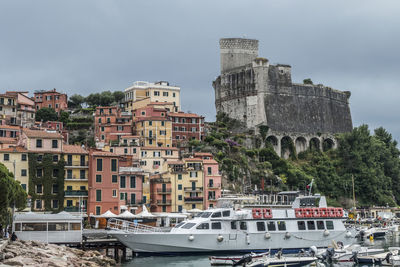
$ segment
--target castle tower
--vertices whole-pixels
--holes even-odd
[[[258,40],[253,39],[233,38],[221,38],[220,41],[221,70],[221,74],[225,72],[238,67],[243,67],[244,65],[252,63],[253,60],[258,57]]]

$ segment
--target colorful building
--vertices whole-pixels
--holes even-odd
[[[0,94],[0,119],[4,121],[6,123],[4,124],[13,125],[17,125],[17,97],[14,95],[4,94]]]
[[[28,152],[25,148],[17,146],[7,148],[0,149],[0,162],[4,164],[10,172],[14,174],[15,180],[20,182],[23,189],[28,192],[29,188],[29,171],[28,156]]]
[[[25,147],[28,151],[42,152],[46,152],[57,153],[61,154],[63,150],[63,136],[56,132],[45,131],[37,130],[33,130],[24,128],[22,131],[21,137],[19,140],[19,144]]]
[[[87,211],[89,216],[94,215],[99,215],[109,210],[114,213],[118,214],[120,210],[119,189],[119,183],[118,179],[119,173],[119,156],[111,152],[96,150],[89,150],[89,176],[88,182],[89,190]]]
[[[85,212],[86,214],[88,195],[88,188],[89,166],[89,153],[85,149],[78,145],[68,145],[64,144],[63,149],[63,153],[65,164],[64,194],[64,210],[70,212]]]
[[[16,97],[17,103],[17,109],[16,124],[23,127],[28,128],[34,126],[35,122],[35,103],[28,95],[29,92],[15,91],[7,91],[6,94],[12,96]]]
[[[171,118],[172,124],[172,138],[173,146],[177,147],[184,146],[188,141],[193,140],[203,140],[205,134],[204,131],[204,117],[196,114],[190,113],[178,112],[176,113],[170,113],[167,115]]]
[[[149,102],[167,102],[172,103],[172,107],[171,112],[176,112],[180,111],[180,87],[176,86],[170,86],[168,82],[164,81],[157,82],[153,83],[140,81],[136,81],[132,86],[125,89],[125,111],[133,111],[136,109],[143,107],[144,105],[140,103],[137,104],[134,102],[149,98]]]
[[[146,107],[135,110],[132,112],[135,131],[136,131],[136,135],[140,136],[140,146],[153,147],[172,147],[172,125],[167,115],[167,110],[163,109],[154,108],[153,106],[146,106]]]
[[[46,91],[44,90],[40,91],[36,91],[34,94],[34,99],[36,111],[37,111],[44,107],[53,109],[59,114],[61,110],[66,110],[68,107],[68,99],[67,94],[60,93],[55,90],[57,89],[52,89],[54,90]]]

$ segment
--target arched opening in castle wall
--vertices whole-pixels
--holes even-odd
[[[294,151],[295,149],[294,144],[292,138],[288,136],[284,136],[281,140],[281,157],[285,159],[287,159],[292,155],[294,155],[295,151]]]
[[[279,153],[278,140],[276,136],[268,136],[266,139],[266,143],[272,144],[271,145],[276,153],[279,155]]]
[[[295,142],[296,153],[299,153],[307,150],[307,142],[305,138],[303,137],[298,137]]]
[[[320,140],[316,137],[312,138],[311,137],[309,144],[309,149],[312,151],[320,150]]]
[[[332,139],[328,138],[327,138],[323,140],[323,146],[322,144],[323,151],[327,151],[331,149],[335,148],[335,143]]]

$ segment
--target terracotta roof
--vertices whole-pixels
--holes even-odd
[[[27,136],[28,137],[35,137],[53,139],[62,139],[63,137],[61,134],[52,132],[49,132],[38,130],[23,129],[23,131]]]
[[[63,151],[64,153],[73,154],[87,154],[88,152],[83,148],[79,145],[70,145],[64,144],[63,147]]]
[[[16,143],[15,144],[17,143],[17,139],[15,138],[4,137],[0,137],[0,143],[7,144],[12,144]]]
[[[1,149],[0,148],[0,152],[12,152],[10,153],[15,152],[28,152],[28,149],[27,151],[24,147],[18,146],[14,147],[12,147]]]
[[[204,159],[203,162],[205,164],[218,164],[218,162],[213,159]]]
[[[185,158],[184,161],[203,161],[203,159],[199,158]]]
[[[175,150],[175,151],[179,149],[175,147],[152,147],[146,146],[148,147],[141,147],[142,150]]]
[[[177,112],[179,113],[169,113],[169,116],[174,117],[185,117],[200,118],[204,118],[203,116],[192,113],[187,113],[181,112],[183,113]]]
[[[140,136],[136,135],[126,135],[120,138],[123,138],[121,139],[132,138],[140,138]]]
[[[95,151],[97,150],[90,152],[91,155],[96,156],[107,156],[114,157],[118,157],[120,156],[116,154],[108,151]]]
[[[200,156],[205,156],[212,157],[214,156],[210,153],[200,152],[196,153],[194,153],[194,155],[195,157]]]
[[[0,96],[6,97],[9,98],[14,98],[15,100],[16,96],[17,95],[0,94]]]

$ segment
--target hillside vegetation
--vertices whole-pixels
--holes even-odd
[[[355,191],[358,206],[380,205],[381,206],[400,204],[400,152],[397,148],[397,143],[385,129],[381,128],[375,129],[373,136],[366,125],[354,128],[352,132],[336,135],[339,145],[337,149],[332,149],[324,152],[314,149],[297,154],[293,152],[287,160],[279,157],[268,142],[264,141],[268,133],[268,127],[264,126],[259,129],[259,135],[247,130],[237,121],[230,119],[225,114],[218,114],[216,122],[210,124],[210,130],[204,141],[191,140],[190,145],[194,151],[211,152],[220,164],[220,168],[230,189],[239,192],[249,192],[264,185],[267,192],[277,192],[283,190],[305,190],[314,178],[313,191],[327,196],[331,205],[343,205],[348,207],[352,205],[352,177],[354,177]],[[295,152],[294,144],[286,144],[289,148]]]

